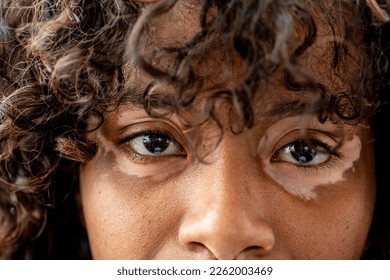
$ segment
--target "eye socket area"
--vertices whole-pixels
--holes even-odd
[[[124,141],[128,144],[132,151],[139,155],[143,156],[154,157],[165,157],[172,156],[181,157],[185,157],[186,153],[182,145],[177,141],[168,133],[160,131],[143,131],[132,135]]]
[[[284,145],[280,148],[273,154],[271,158],[271,162],[285,162],[300,166],[311,166],[320,165],[329,161],[333,155],[338,155],[328,144],[323,142],[316,139],[310,139],[306,140],[302,139],[296,139]]]

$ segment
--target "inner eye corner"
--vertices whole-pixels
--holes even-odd
[[[270,162],[273,163],[278,162],[277,157],[276,159],[275,153],[271,155]],[[278,152],[277,150],[276,154]]]

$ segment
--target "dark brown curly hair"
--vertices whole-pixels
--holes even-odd
[[[389,116],[387,87],[388,83],[387,65],[389,30],[387,23],[390,1],[373,1],[332,0],[322,1],[271,0],[200,0],[199,29],[195,36],[182,45],[172,47],[160,46],[153,41],[150,22],[170,10],[179,0],[163,0],[148,4],[132,0],[2,0],[0,6],[0,247],[0,259],[89,259],[90,255],[86,233],[82,223],[78,199],[78,172],[80,164],[93,158],[98,147],[87,139],[87,120],[93,115],[104,123],[104,113],[132,99],[123,92],[125,81],[124,68],[126,64],[133,63],[155,78],[145,91],[143,100],[146,112],[155,117],[164,117],[154,109],[157,101],[153,99],[152,88],[157,83],[167,83],[177,88],[177,97],[172,102],[172,111],[191,105],[197,96],[207,88],[196,66],[216,49],[224,54],[228,64],[234,52],[239,55],[245,66],[245,73],[240,85],[232,90],[215,92],[208,97],[204,119],[212,118],[219,125],[213,106],[218,98],[230,100],[242,124],[237,133],[244,127],[250,128],[254,121],[252,102],[261,86],[277,71],[283,71],[283,83],[286,88],[310,98],[310,106],[302,109],[315,111],[322,122],[337,116],[345,121],[358,123],[373,118],[376,136],[377,188],[378,195],[375,218],[370,235],[370,246],[363,258],[390,259],[390,234],[388,217],[389,181],[384,164],[390,155],[386,146],[389,140],[383,131]],[[308,54],[316,39],[319,24],[329,26],[332,33],[325,44],[329,50],[329,60],[336,75],[351,88],[350,92],[333,93],[308,70],[300,65],[300,57]],[[350,62],[358,66],[358,73],[353,78],[343,72]],[[159,62],[167,57],[174,62],[168,67],[162,67]]]

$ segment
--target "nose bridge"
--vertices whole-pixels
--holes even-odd
[[[247,211],[247,217],[249,213],[246,208],[250,208],[251,201],[250,188],[247,187],[251,185],[250,181],[257,175],[252,171],[253,165],[247,163],[251,161],[248,154],[243,154],[246,152],[243,148],[236,145],[235,152],[229,152],[230,148],[235,144],[229,145],[229,143],[221,146],[220,151],[212,161],[206,168],[210,169],[208,173],[212,175],[206,179],[205,185],[208,185],[208,189],[213,196],[214,204],[215,208],[214,211],[226,219],[231,220],[235,219],[234,216],[242,215]]]
[[[246,211],[249,206],[251,197],[249,185],[251,185],[251,181],[256,175],[251,157],[246,147],[242,146],[238,141],[229,141],[224,139],[211,155],[206,159],[206,163],[200,163],[197,169],[197,187],[204,190],[203,194],[207,194],[207,198],[198,200],[198,203],[207,205],[209,215],[212,211],[218,218],[219,223],[224,220],[235,220],[234,216],[241,215]]]
[[[232,141],[222,141],[206,164],[199,164],[197,172],[197,178],[193,187],[200,191],[193,200],[193,209],[183,223],[181,230],[182,243],[197,244],[206,248],[217,258],[226,259],[236,258],[246,250],[256,248],[262,252],[269,251],[273,245],[273,234],[271,229],[261,217],[260,207],[257,207],[256,196],[253,192],[257,179],[256,165],[253,158],[247,148]]]

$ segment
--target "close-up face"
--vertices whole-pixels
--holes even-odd
[[[231,90],[242,82],[246,69],[238,54],[233,54],[231,59],[226,59],[223,51],[219,51],[216,43],[216,49],[203,57],[201,62],[195,64],[197,77],[202,77],[203,88],[192,103],[160,118],[149,116],[140,100],[143,94],[154,78],[132,63],[125,66],[125,91],[129,96],[128,101],[105,113],[103,125],[88,134],[90,140],[97,143],[98,151],[94,158],[80,166],[81,204],[93,259],[359,259],[369,244],[368,234],[371,227],[375,201],[375,175],[373,137],[369,121],[346,122],[337,117],[328,118],[325,122],[320,122],[316,110],[306,110],[311,100],[306,93],[289,89],[282,83],[283,71],[279,69],[268,78],[266,83],[260,84],[251,103],[254,117],[252,127],[241,126],[241,116],[229,100],[221,98],[216,100],[212,117],[203,118],[207,111],[207,102],[213,93]],[[164,15],[152,19],[148,41],[164,47],[182,44],[199,32],[199,10],[194,1],[180,1]],[[310,70],[327,89],[336,92],[350,92],[351,88],[344,78],[332,71],[326,62],[329,57],[326,41],[330,27],[319,26],[316,42],[301,59],[300,65]],[[154,97],[159,111],[175,98],[176,88],[159,82],[156,87]],[[169,58],[159,60],[163,67],[170,68]],[[89,125],[94,128],[97,124],[91,116]],[[352,78],[356,70],[352,66],[348,69]],[[355,54],[359,51],[351,47],[350,52]]]

